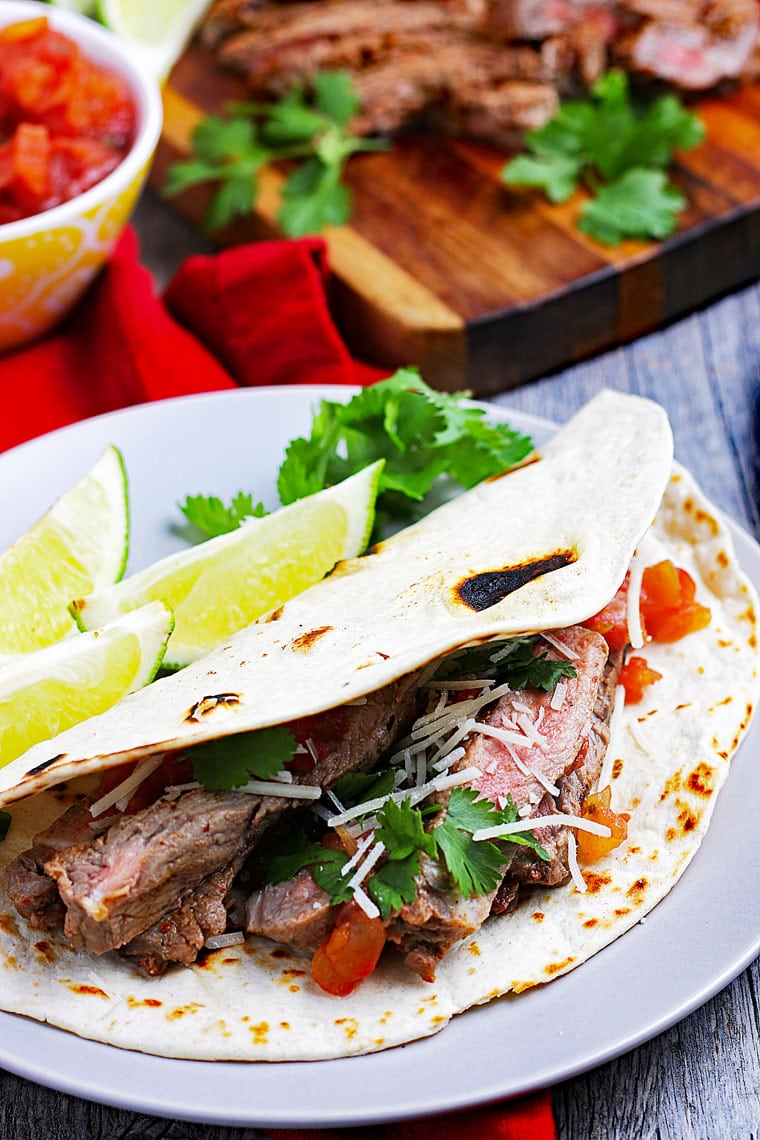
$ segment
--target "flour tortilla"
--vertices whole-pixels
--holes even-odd
[[[698,581],[697,598],[712,609],[711,625],[672,645],[648,645],[644,651],[650,664],[664,676],[639,705],[629,706],[613,743],[613,808],[631,813],[628,839],[620,848],[585,872],[586,894],[570,885],[537,893],[511,917],[490,920],[473,936],[453,948],[438,967],[436,982],[428,985],[407,970],[397,955],[387,954],[375,974],[347,999],[330,998],[311,982],[307,960],[259,938],[213,953],[200,965],[173,971],[161,979],[146,979],[116,956],[97,957],[69,949],[63,940],[31,932],[0,893],[0,966],[4,967],[1,1007],[116,1046],[181,1058],[259,1061],[328,1059],[379,1050],[434,1034],[455,1014],[509,992],[517,993],[574,969],[635,924],[665,896],[693,858],[704,835],[733,754],[749,724],[760,685],[757,633],[757,597],[738,567],[727,529],[686,472],[674,467],[646,544],[647,558],[670,557]],[[14,822],[0,857],[5,864],[65,807],[66,792],[50,790],[13,807]],[[590,609],[573,620],[598,610],[599,595],[592,590],[584,598]],[[471,638],[469,627],[458,641],[444,637],[446,648]],[[557,607],[558,624],[567,624],[566,609]],[[625,571],[615,567],[617,585]]]

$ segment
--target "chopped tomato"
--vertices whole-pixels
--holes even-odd
[[[710,609],[695,601],[696,587],[694,581],[686,571],[677,567],[668,559],[645,569],[643,575],[640,606],[642,617],[648,636],[657,642],[672,642],[708,625],[711,618]]]
[[[627,615],[627,606],[629,577],[628,573],[617,592],[610,602],[600,611],[582,624],[587,628],[604,636],[611,651],[624,649],[629,642]]]
[[[187,783],[193,780],[192,762],[182,753],[176,754],[165,755],[163,762],[136,787],[126,807],[124,814],[131,814],[150,806],[162,795],[166,788]],[[137,767],[137,763],[124,764],[106,771],[101,776],[98,792],[98,798],[107,794],[127,779]]]
[[[644,689],[662,678],[662,674],[651,668],[644,657],[638,656],[631,656],[622,667],[619,677],[619,682],[625,690],[625,704],[639,703],[643,697]]]
[[[336,996],[347,996],[360,981],[371,974],[375,967],[385,944],[386,936],[385,926],[380,918],[369,918],[354,900],[340,907],[335,924],[329,936],[314,954],[312,961],[312,975],[317,984],[325,991]]]
[[[50,27],[46,18],[42,17],[0,29],[0,224],[39,213],[70,199],[99,182],[121,162],[134,136],[136,112],[126,81],[120,75],[90,61],[73,40]]]
[[[611,834],[607,837],[595,835],[587,831],[577,830],[577,852],[579,860],[583,863],[592,863],[597,861],[620,845],[627,837],[627,817],[611,810],[611,789],[608,784],[603,790],[587,796],[583,804],[582,818],[598,823],[610,828]]]

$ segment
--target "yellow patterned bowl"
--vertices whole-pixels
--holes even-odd
[[[137,112],[137,127],[132,147],[120,164],[103,180],[75,198],[36,215],[0,225],[0,354],[37,338],[57,324],[74,305],[108,257],[130,217],[147,174],[160,134],[162,123],[161,93],[154,78],[134,58],[134,50],[100,25],[72,11],[31,0],[2,0],[0,7],[0,27],[45,15],[51,26],[77,42],[90,60],[122,75],[128,83]]]

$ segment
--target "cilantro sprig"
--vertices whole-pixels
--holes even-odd
[[[296,743],[292,734],[285,726],[275,726],[208,741],[193,747],[188,753],[193,765],[195,779],[209,791],[222,791],[242,787],[251,779],[270,780],[285,768],[294,755]]]
[[[489,423],[483,410],[465,401],[462,395],[437,392],[425,383],[415,368],[403,368],[388,378],[366,388],[346,403],[322,400],[314,412],[310,434],[290,441],[276,479],[280,502],[285,505],[338,482],[380,458],[386,459],[378,489],[376,533],[393,521],[409,521],[429,508],[431,496],[456,485],[467,488],[518,463],[532,451],[532,440],[503,423]],[[223,533],[223,527],[234,529],[246,515],[262,509],[259,503],[252,511],[252,496],[239,491],[228,507],[215,496],[189,495],[180,507],[186,518],[207,535]]]
[[[237,217],[250,214],[258,198],[260,171],[270,163],[288,160],[298,162],[284,183],[278,221],[285,234],[292,238],[319,232],[327,225],[341,225],[349,220],[352,210],[351,193],[342,180],[347,161],[354,153],[386,149],[386,141],[352,135],[349,126],[360,105],[349,73],[340,71],[317,73],[313,83],[313,93],[310,97],[298,86],[276,103],[241,102],[229,104],[227,117],[209,115],[196,126],[192,138],[193,158],[170,167],[163,193],[170,196],[202,183],[216,184],[204,221],[205,229],[211,235]]]
[[[439,860],[457,892],[468,898],[490,893],[501,880],[508,858],[496,842],[473,840],[473,834],[480,829],[503,826],[518,820],[517,806],[510,799],[503,810],[471,788],[454,787],[442,820],[430,829],[425,828],[425,819],[432,813],[440,813],[439,804],[413,808],[409,799],[389,799],[376,814],[375,839],[385,845],[384,860],[367,880],[366,889],[384,918],[415,900],[422,855]],[[348,901],[352,893],[346,889],[347,877],[341,873],[349,859],[346,854],[311,842],[300,833],[277,844],[266,856],[266,879],[270,884],[287,880],[304,867],[309,867],[316,882],[329,894],[334,905]],[[544,861],[550,857],[528,828],[523,832],[504,835],[503,842],[528,846]]]
[[[481,679],[491,679],[499,684],[506,683],[516,692],[530,686],[551,693],[562,678],[571,678],[577,675],[576,667],[569,661],[549,659],[546,651],[536,649],[542,639],[537,635],[512,638],[502,646],[492,642],[468,648],[444,659],[434,677],[439,680],[472,676]],[[506,655],[501,654],[508,649]]]
[[[605,244],[614,245],[626,238],[643,239],[663,239],[675,230],[679,213],[688,205],[684,196],[669,182],[666,172],[676,150],[687,150],[702,142],[706,130],[697,115],[685,108],[676,94],[665,94],[642,106],[633,99],[626,73],[613,68],[592,86],[588,100],[567,101],[545,127],[525,133],[527,152],[512,159],[502,170],[502,181],[508,185],[534,187],[543,190],[551,203],[565,202],[582,183],[594,196],[582,206],[578,223],[580,229]]]

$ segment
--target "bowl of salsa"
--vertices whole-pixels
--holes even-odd
[[[88,18],[71,11],[30,0],[4,0],[0,5],[0,354],[42,336],[67,314],[108,258],[132,212],[147,175],[161,131],[162,107],[158,84],[118,37]]]

